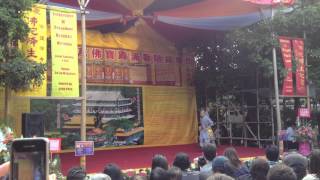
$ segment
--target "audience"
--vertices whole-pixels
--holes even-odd
[[[130,180],[148,180],[147,176],[133,175],[135,176],[130,177]]]
[[[231,167],[229,160],[224,156],[219,156],[215,157],[212,163],[212,172],[210,173],[200,173],[200,180],[205,180],[210,176],[213,174],[225,174],[232,177],[234,176],[234,172],[232,168]]]
[[[168,170],[169,179],[172,180],[182,180],[182,172],[180,168],[173,166]]]
[[[242,163],[239,158],[235,149],[231,147],[229,148],[227,148],[224,153],[224,156],[228,158],[230,162],[232,169],[233,167],[234,173],[234,177],[238,177],[247,174],[249,174],[249,172],[248,168],[244,165]]]
[[[305,180],[319,180],[320,178],[320,150],[318,149],[316,149],[312,151],[310,155],[309,166],[309,173],[311,174],[309,174],[302,179]]]
[[[185,153],[181,152],[177,154],[174,160],[173,165],[179,168],[183,171],[187,171],[190,167],[191,163],[189,159],[189,156]]]
[[[198,180],[199,178],[199,172],[197,171],[190,171],[190,167],[191,163],[189,159],[189,156],[185,153],[178,153],[175,158],[173,164],[173,166],[175,166],[181,169],[182,173],[182,180]]]
[[[201,168],[207,164],[207,163],[206,159],[202,156],[198,157],[197,163],[197,167],[196,167],[199,172]]]
[[[98,174],[94,174],[90,179],[91,180],[111,180],[110,176],[109,176],[105,174],[99,173]]]
[[[300,154],[293,152],[286,155],[281,163],[279,161],[279,149],[275,146],[268,147],[265,152],[267,160],[263,158],[257,158],[251,161],[250,171],[241,162],[234,148],[227,148],[224,153],[224,156],[216,156],[216,146],[213,144],[206,144],[202,149],[204,157],[204,162],[200,172],[192,170],[190,168],[191,163],[187,154],[182,152],[177,154],[174,160],[172,168],[168,168],[168,162],[165,156],[158,154],[153,157],[151,167],[152,169],[148,180],[206,180],[258,180],[320,180],[320,149],[313,150],[309,157],[310,159],[308,164],[308,159]],[[107,164],[103,171],[104,174],[95,174],[90,178],[93,180],[124,180],[124,178],[120,168],[114,164]],[[88,178],[84,169],[80,167],[74,167],[69,170],[66,180],[84,180]],[[147,180],[147,176],[133,175],[129,180]],[[309,174],[307,174],[307,167],[309,163]]]
[[[297,178],[292,168],[289,167],[284,164],[280,163],[273,166],[269,171],[267,175],[267,180],[297,180]]]
[[[108,175],[110,176],[112,180],[123,180],[123,176],[120,168],[115,164],[114,164],[110,163],[112,164],[107,164],[103,171],[103,173]]]
[[[268,161],[267,161],[270,167],[271,169],[271,167],[279,162],[279,148],[277,146],[273,145],[272,145],[268,147],[267,147],[265,151],[266,157]]]
[[[306,176],[307,170],[308,161],[305,157],[300,154],[293,152],[295,153],[291,153],[284,157],[283,163],[288,166],[292,168],[296,175],[297,179],[297,180],[301,180]]]
[[[74,167],[70,169],[69,169],[66,180],[85,180],[87,177],[87,175],[85,171],[82,167]]]
[[[216,173],[218,174],[215,174],[207,178],[207,180],[233,180],[235,179],[231,177],[224,174]]]
[[[154,156],[152,160],[152,164],[151,168],[152,170],[157,167],[160,167],[166,170],[168,170],[168,162],[165,156],[158,154]]]
[[[150,180],[169,180],[169,175],[166,170],[162,169],[164,168],[157,167],[156,168],[152,170],[150,176]]]
[[[206,144],[202,147],[203,155],[206,160],[206,164],[200,169],[200,172],[211,172],[212,170],[212,162],[213,160],[216,156],[216,146],[213,144],[209,143],[207,144]]]
[[[241,180],[266,180],[267,174],[269,170],[269,166],[268,162],[264,159],[260,158],[256,158],[258,159],[253,160],[252,165],[250,170],[250,174],[246,174],[239,177],[238,179]]]

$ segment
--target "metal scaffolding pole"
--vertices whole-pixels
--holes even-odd
[[[81,94],[82,98],[81,103],[81,129],[80,127],[81,140],[84,141],[86,140],[86,16],[86,8],[89,2],[89,0],[78,0],[78,2],[80,7],[81,17],[81,21],[82,41],[82,61],[81,68],[82,66],[81,73]],[[83,155],[80,159],[80,166],[86,169],[86,157],[84,156]]]
[[[279,135],[281,130],[281,118],[280,111],[279,94],[278,79],[277,64],[276,50],[274,45],[272,50],[273,60],[273,64],[274,82],[275,99],[276,101],[276,111],[277,129],[277,135]],[[272,32],[272,37],[274,41],[275,39],[275,35],[273,31]],[[274,16],[274,11],[272,7],[272,20]]]

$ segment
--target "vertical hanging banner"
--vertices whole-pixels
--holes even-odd
[[[295,54],[295,58],[297,66],[296,71],[296,93],[297,95],[306,96],[307,94],[306,90],[305,75],[304,55],[304,43],[303,39],[294,39],[292,40],[294,53]]]
[[[26,41],[21,43],[21,48],[24,53],[28,59],[34,61],[38,63],[47,64],[47,32],[46,9],[46,5],[37,4],[33,6],[31,11],[26,12],[25,17],[25,22],[27,23],[30,30],[26,39]],[[47,96],[47,77],[45,72],[42,82],[41,86],[33,86],[28,90],[23,92],[19,92],[18,95],[25,96]]]
[[[67,97],[79,97],[79,83],[78,60],[77,35],[77,22],[76,11],[73,10],[56,8],[50,11],[51,37],[52,64],[52,96]]]
[[[284,66],[287,72],[286,76],[283,82],[282,95],[287,96],[294,95],[293,83],[292,70],[292,54],[291,45],[291,41],[289,38],[285,37],[279,37],[280,46],[282,54],[282,58],[283,60]]]

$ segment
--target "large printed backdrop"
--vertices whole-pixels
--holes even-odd
[[[166,145],[185,144],[197,142],[197,135],[196,102],[194,88],[166,86],[146,86],[140,87],[118,86],[101,86],[89,85],[87,92],[87,139],[95,142],[95,147],[108,147],[121,146],[142,145],[151,146]],[[80,136],[79,131],[81,118],[80,113],[81,105],[80,101],[70,100],[45,100],[33,99],[30,105],[31,112],[43,112],[45,116],[46,135],[50,137],[55,137],[58,130],[62,132],[59,136],[63,138],[62,144],[64,149],[72,149],[74,145],[74,140],[80,140]]]

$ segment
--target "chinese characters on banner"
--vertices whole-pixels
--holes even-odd
[[[51,37],[52,59],[52,96],[67,97],[79,97],[79,83],[78,60],[77,35],[77,25],[76,12],[71,10],[64,9],[62,10],[56,9],[50,11]],[[94,57],[99,59],[100,55],[97,53]]]
[[[146,52],[133,51],[121,49],[116,49],[93,47],[88,47],[86,54],[88,60],[87,63],[87,82],[90,83],[124,84],[151,85],[184,86],[192,86],[193,82],[193,76],[195,68],[194,60],[191,55],[180,57],[173,55],[168,55]],[[81,55],[81,46],[77,54]]]
[[[297,66],[296,71],[296,93],[297,95],[306,96],[307,94],[306,90],[305,75],[304,55],[304,43],[303,39],[294,39],[292,40],[293,46],[293,48],[295,56]]]
[[[288,96],[293,95],[294,95],[293,83],[292,70],[292,55],[291,44],[291,40],[285,37],[279,37],[280,47],[281,49],[284,66],[287,72],[286,76],[283,82],[282,95]]]
[[[285,67],[288,72],[287,76],[285,78],[283,84],[283,89],[282,93],[287,96],[294,95],[293,91],[292,78],[293,80],[292,73],[292,56],[291,43],[292,43],[294,55],[295,55],[296,65],[296,95],[301,96],[305,96],[307,95],[306,88],[305,71],[304,58],[304,43],[303,39],[286,37],[279,37],[280,45],[282,53],[284,64]]]
[[[31,11],[26,12],[25,20],[30,30],[25,42],[21,42],[21,47],[27,58],[38,63],[47,64],[47,33],[46,10],[46,6],[38,4],[33,6]],[[47,96],[47,78],[45,72],[41,86],[31,86],[30,90],[18,93],[18,95],[25,96]]]

